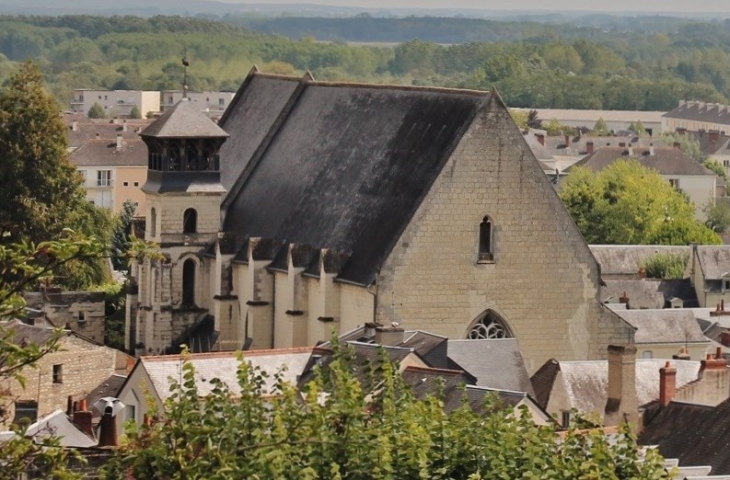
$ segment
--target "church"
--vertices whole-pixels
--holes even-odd
[[[145,259],[133,265],[127,300],[126,347],[138,355],[174,354],[184,343],[196,351],[281,348],[312,345],[363,326],[423,330],[456,339],[517,338],[529,371],[535,371],[546,359],[581,360],[605,358],[608,344],[631,344],[635,330],[601,303],[599,266],[497,93],[439,88],[319,82],[308,74],[301,78],[264,74],[253,68],[218,125],[183,99],[140,134],[149,150],[144,238],[159,245],[164,260]]]

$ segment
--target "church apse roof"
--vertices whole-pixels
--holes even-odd
[[[226,211],[224,230],[243,236],[279,239],[316,248],[327,248],[351,255],[338,276],[339,280],[367,286],[373,281],[378,268],[413,215],[479,109],[489,101],[490,95],[484,92],[388,86],[321,83],[303,79],[249,161],[247,151],[229,147],[247,141],[246,131],[235,129],[236,106],[232,105],[224,122],[232,138],[221,158],[222,168],[248,163],[224,204]],[[245,113],[256,119],[258,107]],[[277,82],[282,80],[262,78],[251,81]]]

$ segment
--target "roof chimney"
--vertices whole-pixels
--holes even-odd
[[[127,122],[126,118],[125,120],[123,120],[122,132],[126,132],[128,128]]]
[[[628,155],[630,156],[634,156],[634,151],[632,146],[629,146],[628,149]]]
[[[71,127],[72,131],[78,131],[79,129],[78,121],[77,120],[73,120],[72,122],[72,126]]]
[[[672,400],[676,392],[676,378],[677,372],[676,368],[673,368],[670,361],[667,361],[665,367],[660,369],[660,378],[659,401],[662,406],[667,406]]]
[[[78,402],[78,411],[74,412],[72,421],[79,429],[81,431],[89,437],[94,438],[94,435],[92,425],[92,421],[93,413],[87,410],[87,404],[85,399],[83,399]]]
[[[374,341],[377,344],[385,346],[395,346],[401,344],[404,339],[404,330],[394,323],[392,327],[377,326],[375,330]]]
[[[570,136],[567,134],[565,134],[564,137],[565,142],[565,146],[567,149],[570,145]]]
[[[619,346],[612,345],[608,346],[608,391],[604,422],[605,426],[617,426],[624,420],[636,427],[638,418],[638,402],[636,392],[635,368],[637,348],[633,345]]]
[[[594,152],[594,142],[592,141],[588,141],[586,144],[587,153],[589,154],[593,154]]]
[[[687,346],[683,346],[680,350],[679,354],[673,355],[673,359],[678,360],[691,360],[691,356],[690,356],[686,347]]]
[[[624,292],[622,296],[620,297],[619,298],[619,303],[622,304],[626,305],[626,309],[629,309],[630,300],[628,296],[627,297],[627,292]]]
[[[650,156],[654,156],[655,154],[655,150],[653,144],[654,143],[651,143],[649,149],[649,154]]]
[[[118,446],[118,439],[116,421],[113,414],[113,407],[108,405],[105,409],[99,425],[99,437],[98,446],[103,447]]]
[[[96,139],[100,139],[100,134],[98,131],[95,135],[95,137]]]
[[[544,134],[540,133],[536,134],[535,135],[539,143],[543,146],[545,145],[545,138]]]
[[[117,150],[121,150],[123,143],[123,138],[121,133],[118,133],[116,137],[116,148]]]

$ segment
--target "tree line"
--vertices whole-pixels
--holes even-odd
[[[267,72],[298,75],[310,70],[317,79],[361,81],[486,89],[496,86],[511,107],[669,110],[681,99],[696,99],[712,102],[726,102],[730,95],[730,22],[667,21],[645,32],[633,21],[621,30],[606,31],[595,26],[544,25],[533,22],[503,22],[469,19],[406,18],[396,23],[402,39],[413,38],[425,24],[431,33],[426,40],[411,40],[395,45],[349,45],[340,39],[325,42],[310,36],[295,39],[251,31],[256,25],[231,18],[217,20],[183,17],[95,17],[91,16],[29,17],[0,17],[0,80],[8,76],[15,63],[31,57],[40,65],[53,93],[65,104],[73,88],[140,89],[179,89],[183,78],[180,60],[185,51],[191,63],[189,85],[192,89],[235,91],[254,63]],[[454,24],[475,35],[464,43],[444,45],[435,35],[441,30],[454,31]],[[389,20],[361,17],[341,20],[354,37],[372,22]],[[489,25],[490,37],[480,37],[476,34],[483,25]],[[321,34],[325,40],[334,36],[323,29]],[[308,19],[309,24],[317,25],[318,19]]]

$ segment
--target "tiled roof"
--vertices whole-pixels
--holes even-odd
[[[633,152],[621,147],[602,147],[589,156],[576,163],[567,170],[580,166],[596,172],[601,171],[619,159],[630,159],[638,161],[643,166],[655,170],[663,175],[705,175],[714,176],[715,174],[677,148],[654,147],[654,155],[650,154],[650,149],[644,148],[633,148]]]
[[[40,437],[53,436],[58,438],[61,446],[71,448],[89,448],[97,445],[97,441],[91,438],[84,433],[80,431],[62,410],[57,410],[29,426],[25,436],[38,436]]]
[[[616,310],[616,313],[633,326],[637,328],[635,335],[635,343],[640,344],[663,343],[708,343],[692,312],[684,309],[633,310]]]
[[[255,367],[259,367],[270,376],[266,377],[264,389],[270,394],[275,393],[274,389],[275,383],[274,374],[283,370],[283,379],[295,385],[307,364],[312,351],[311,347],[302,348],[249,351],[244,352],[243,360]],[[229,387],[234,395],[238,395],[240,391],[237,378],[237,368],[240,363],[235,352],[223,352],[221,353],[193,354],[189,356],[189,360],[195,369],[195,379],[199,394],[203,396],[212,393],[213,386],[210,381],[215,378],[219,379]],[[181,382],[182,376],[183,357],[179,355],[143,357],[139,360],[151,379],[154,390],[163,401],[170,396],[169,388],[171,379]]]
[[[31,344],[38,345],[43,344],[54,338],[55,334],[54,329],[51,328],[39,327],[28,325],[19,320],[12,320],[3,324],[3,327],[9,331],[13,331],[13,336],[12,340],[16,345],[27,344]]]
[[[229,135],[214,122],[196,107],[191,104],[188,99],[184,99],[168,110],[139,134],[144,137],[171,138],[227,138]]]
[[[637,275],[643,263],[651,257],[657,254],[685,254],[689,257],[691,253],[691,247],[687,246],[631,245],[590,245],[589,247],[600,266],[602,276],[613,275]]]
[[[730,246],[697,246],[697,258],[705,280],[720,280],[726,275],[730,273]]]
[[[654,407],[660,409],[658,414],[654,415],[639,435],[638,442],[643,445],[658,445],[660,453],[666,457],[678,458],[682,465],[711,466],[713,475],[730,475],[730,456],[728,452],[730,445],[730,398],[715,407],[711,407],[673,401],[666,407]]]
[[[563,386],[568,397],[568,403],[571,407],[585,413],[596,412],[603,414],[607,399],[608,373],[608,361],[558,361],[557,367],[562,374]],[[636,359],[636,392],[639,405],[643,405],[659,398],[659,369],[665,366],[666,360],[656,359]],[[673,363],[677,371],[677,389],[697,379],[700,368],[700,361],[678,361]],[[537,394],[544,399],[547,388],[551,391],[555,387],[554,382],[559,377],[556,375],[552,377],[552,386],[547,382],[539,386],[533,381]]]
[[[696,102],[691,101],[687,102],[682,102],[679,106],[663,115],[664,117],[709,123],[722,124],[730,126],[730,109],[728,106],[715,103]]]
[[[637,278],[607,278],[603,277],[604,286],[601,290],[602,300],[606,301],[610,299],[610,303],[618,303],[620,297],[626,294],[629,299],[630,309],[660,309],[668,307],[670,301],[675,298],[683,299],[683,308],[693,308],[699,306],[696,292],[689,278],[678,280],[643,279]]]
[[[533,389],[516,339],[494,339],[490,340],[448,340],[448,354],[450,359],[477,378],[477,385],[495,389],[508,390],[533,394]]]
[[[89,140],[100,139],[104,139],[112,141],[116,139],[117,135],[121,135],[126,140],[139,138],[138,131],[149,125],[153,121],[149,120],[144,120],[137,123],[114,124],[108,121],[92,123],[77,123],[75,131],[71,125],[67,130],[69,146],[74,149],[79,147]]]
[[[93,139],[86,142],[79,148],[73,151],[70,156],[71,163],[78,167],[91,166],[106,166],[110,167],[121,166],[129,166],[146,167],[148,164],[148,150],[146,144],[138,137],[136,138],[123,140],[120,148],[117,148],[117,144],[115,139],[110,140],[104,139]]]

